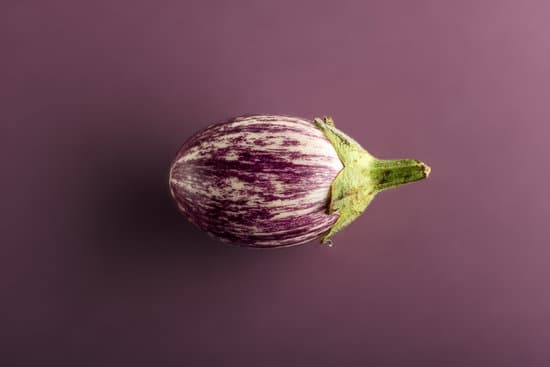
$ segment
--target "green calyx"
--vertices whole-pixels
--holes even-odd
[[[331,237],[361,215],[378,192],[393,187],[427,178],[431,169],[425,164],[417,160],[410,159],[396,160],[380,160],[371,155],[354,140],[335,128],[333,119],[325,116],[323,119],[315,118],[314,123],[322,131],[332,144],[344,167],[334,180],[331,186],[331,194],[328,214],[337,213],[339,217],[332,227],[321,238],[322,244],[332,245]]]

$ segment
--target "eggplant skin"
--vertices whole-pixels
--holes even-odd
[[[332,144],[311,120],[294,117],[269,115],[256,115],[237,118],[212,125],[190,138],[182,147],[171,164],[169,178],[170,192],[179,210],[189,221],[221,241],[236,245],[254,247],[279,247],[299,245],[321,237],[338,220],[338,213],[328,214],[331,185],[343,166]]]

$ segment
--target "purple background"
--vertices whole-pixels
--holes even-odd
[[[231,366],[548,366],[550,362],[550,261],[547,193],[550,120],[550,5],[544,1],[387,1],[123,1],[41,1],[3,0],[0,13],[1,66],[2,232],[0,260],[0,364],[4,366],[57,364],[76,366]],[[431,179],[380,194],[362,218],[336,236],[332,250],[315,244],[270,252],[220,246],[187,223],[174,209],[167,192],[167,167],[182,142],[207,124],[239,114],[266,112],[314,117],[330,113],[340,127],[380,158],[421,158],[433,167]]]

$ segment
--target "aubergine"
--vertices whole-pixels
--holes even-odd
[[[429,177],[430,167],[415,159],[381,160],[371,155],[354,140],[336,128],[330,116],[311,120],[295,117],[272,115],[254,115],[240,117],[212,125],[193,136],[181,147],[170,167],[169,176],[169,189],[179,211],[194,225],[223,242],[248,247],[270,248],[300,245],[319,238],[322,244],[332,245],[332,236],[360,216],[379,191]]]

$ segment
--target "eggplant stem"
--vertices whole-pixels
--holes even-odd
[[[374,190],[377,192],[390,188],[424,179],[428,177],[431,170],[429,166],[422,162],[414,159],[402,159],[400,160],[376,160],[372,162],[366,174],[370,175],[374,185]]]

